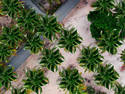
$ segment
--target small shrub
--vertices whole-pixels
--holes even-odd
[[[83,48],[81,52],[81,56],[79,58],[79,63],[81,67],[85,68],[85,69],[90,71],[97,72],[99,67],[100,67],[100,65],[102,62],[103,56],[100,55],[99,50],[95,47],[89,48],[91,47],[86,47],[88,48]]]
[[[38,94],[41,94],[42,92],[42,86],[46,85],[48,82],[48,78],[45,77],[44,72],[40,69],[36,70],[36,69],[32,70],[28,70],[26,73],[26,79],[22,80],[24,81],[24,88],[32,90]]]
[[[77,47],[79,47],[77,46],[81,44],[82,38],[78,35],[77,30],[76,30],[73,28],[69,29],[71,30],[63,30],[63,34],[62,34],[58,44],[60,48],[63,48],[72,53],[74,53],[76,50]]]
[[[107,66],[100,66],[100,68],[97,75],[95,75],[95,80],[98,85],[100,85],[104,86],[109,89],[114,87],[117,79],[119,78],[119,74],[114,70],[114,67],[109,64],[105,65]]]
[[[51,49],[44,49],[42,53],[43,55],[42,54],[42,58],[40,62],[40,63],[42,67],[45,67],[49,69],[54,72],[55,71],[59,70],[58,69],[58,65],[60,65],[63,61],[64,57],[60,54],[59,50],[55,48]]]
[[[77,92],[75,91],[79,88],[76,88],[81,84],[83,84],[83,79],[79,73],[78,70],[73,68],[74,69],[68,68],[66,69],[65,69],[61,72],[59,73],[61,77],[59,78],[61,78],[60,83],[59,85],[61,86],[59,87],[65,90],[66,89],[67,90],[72,94],[77,94],[73,92]]]
[[[11,88],[11,82],[15,80],[17,75],[15,74],[17,73],[13,72],[15,70],[11,67],[7,67],[3,68],[4,67],[0,66],[2,73],[1,71],[0,78],[0,86],[3,86],[8,89],[10,86]]]
[[[112,31],[110,32],[108,31],[103,34],[101,34],[101,38],[98,39],[98,45],[103,52],[107,51],[112,54],[116,54],[117,53],[117,49],[121,44],[122,46],[122,44],[119,38],[119,31]]]

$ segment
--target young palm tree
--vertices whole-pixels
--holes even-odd
[[[103,56],[100,55],[99,50],[95,47],[89,48],[91,47],[86,47],[88,48],[83,48],[81,52],[81,54],[78,60],[79,60],[79,62],[80,66],[85,68],[85,69],[90,71],[97,72],[99,67],[100,67],[100,63],[101,65],[103,61],[102,58],[103,60]]]
[[[124,49],[121,54],[121,57],[120,57],[123,63],[124,62],[125,64],[125,49]]]
[[[78,86],[81,84],[83,84],[83,79],[79,73],[77,69],[73,68],[74,69],[68,68],[66,69],[65,69],[61,72],[59,73],[61,77],[60,78],[60,85],[59,83],[60,88],[65,89],[63,90],[68,90],[70,94],[77,94],[76,91],[77,89],[78,91]]]
[[[61,29],[62,27],[61,26],[57,21],[56,17],[52,16],[48,17],[50,16],[45,16],[43,17],[42,18],[42,24],[43,22],[42,30],[40,31],[43,36],[48,39],[51,40],[57,39],[57,36],[56,35],[61,33]]]
[[[101,12],[110,12],[110,9],[114,8],[115,5],[113,4],[115,4],[114,1],[115,0],[98,0],[92,4],[92,6],[97,8],[95,9],[98,10]]]
[[[16,17],[17,17],[18,13],[22,10],[20,9],[23,8],[23,4],[18,0],[2,0],[2,11],[6,14],[13,18]]]
[[[33,53],[37,53],[42,50],[43,46],[43,42],[39,36],[30,34],[31,35],[27,35],[26,40],[27,41],[24,48],[29,50]]]
[[[36,26],[39,25],[40,19],[39,15],[38,14],[37,15],[35,11],[30,9],[31,10],[26,10],[24,8],[20,14],[20,16],[17,20],[18,26],[23,27],[24,31],[32,31],[33,32]]]
[[[91,21],[92,24],[91,24],[90,28],[92,36],[92,37],[96,38],[96,40],[101,37],[101,32],[111,31],[115,29],[118,29],[119,31],[119,27],[117,23],[115,22],[117,22],[117,18],[111,14],[107,15],[107,13],[106,15],[104,11],[104,13],[100,13],[99,11],[91,11],[88,15],[88,20]],[[109,21],[110,19],[110,23]]]
[[[120,86],[122,85],[118,84],[117,85],[114,91],[115,91],[115,94],[125,94],[125,86]]]
[[[123,2],[119,2],[115,8],[115,12],[116,11],[115,15],[117,19],[117,24],[121,30],[120,34],[120,38],[123,40],[125,37],[125,23],[124,25],[125,19],[124,20],[125,16],[125,1],[121,1]]]
[[[26,73],[26,79],[24,81],[24,88],[29,89],[37,93],[37,94],[41,94],[42,92],[42,86],[46,85],[48,82],[48,78],[45,77],[44,72],[40,69],[36,69],[38,70],[35,69],[33,70],[28,70]]]
[[[63,61],[64,57],[60,54],[59,50],[55,48],[51,48],[53,49],[44,49],[42,54],[42,58],[40,62],[41,66],[46,67],[52,71],[53,71],[53,72],[58,70],[58,65],[60,65]]]
[[[82,38],[78,35],[77,30],[76,30],[73,28],[69,29],[71,30],[63,30],[63,34],[62,34],[58,44],[59,46],[60,47],[65,49],[72,53],[74,53],[76,50],[77,47],[79,47],[77,46],[81,44]]]
[[[108,31],[104,32],[106,33],[101,34],[101,38],[99,38],[98,45],[100,48],[100,50],[101,48],[103,52],[106,51],[107,51],[112,54],[116,54],[117,52],[117,47],[118,47],[123,43],[120,42],[119,35],[119,31],[115,30],[110,32]]]
[[[13,49],[8,47],[8,45],[0,44],[0,62],[8,62],[8,57],[10,57],[13,53]]]
[[[13,48],[18,46],[19,42],[23,41],[23,36],[22,32],[19,32],[21,31],[17,28],[13,26],[12,28],[4,27],[2,31],[2,35],[0,37],[1,42],[4,43],[10,47],[14,47]]]
[[[116,14],[117,16],[124,15],[125,17],[125,1],[123,0],[122,1],[118,3],[115,7],[115,12],[118,12]]]
[[[100,68],[97,75],[95,75],[95,80],[98,85],[100,85],[104,86],[109,89],[114,87],[116,85],[116,81],[119,77],[119,75],[114,69],[114,67],[109,64],[105,65],[107,66],[100,66]]]
[[[20,88],[12,88],[11,93],[12,94],[27,94],[27,93],[26,89]]]
[[[12,72],[15,70],[11,67],[7,67],[5,68],[1,67],[0,65],[0,68],[2,68],[2,71],[0,75],[0,83],[1,85],[0,86],[4,86],[5,88],[9,88],[11,86],[11,82],[16,79],[16,75],[17,77],[16,73]]]

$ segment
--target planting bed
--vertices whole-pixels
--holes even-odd
[[[52,13],[56,12],[57,9],[68,0],[54,0],[56,1],[52,0],[32,0],[33,3],[36,4],[39,8],[40,9],[46,13],[49,14],[54,14]]]
[[[87,86],[92,86],[95,90],[96,92],[98,91],[105,92],[104,94],[125,94],[125,92],[119,93],[120,91],[117,93],[115,93],[113,89],[107,89],[106,87],[99,85],[98,86],[95,82],[95,75],[99,74],[98,73],[98,69],[107,65],[107,64],[111,64],[114,66],[114,70],[119,74],[119,79],[118,77],[117,82],[121,84],[123,87],[125,84],[125,80],[124,82],[125,76],[125,71],[123,70],[121,70],[121,68],[124,63],[121,59],[121,54],[122,52],[125,48],[125,42],[123,41],[122,40],[122,45],[118,47],[117,52],[116,54],[112,54],[107,51],[103,52],[100,50],[97,44],[98,41],[97,41],[93,38],[91,33],[90,30],[90,25],[93,24],[89,21],[88,21],[87,17],[90,12],[94,10],[94,8],[92,8],[91,4],[97,0],[80,0],[80,1],[72,11],[64,18],[62,22],[61,22],[64,27],[65,28],[69,28],[73,27],[76,28],[79,35],[83,40],[82,39],[81,43],[78,48],[77,48],[75,53],[70,53],[66,48],[64,49],[57,46],[58,41],[54,41],[54,43],[46,43],[47,46],[45,47],[50,47],[50,45],[54,46],[58,48],[62,56],[64,57],[64,61],[58,66],[58,71],[53,71],[52,67],[48,67],[51,69],[43,68],[42,66],[42,70],[45,72],[45,75],[48,79],[49,81],[47,85],[42,86],[42,94],[69,94],[69,92],[62,89],[59,86],[61,80],[60,75],[61,77],[60,72],[64,69],[71,68],[76,68],[81,75],[84,79],[86,87]],[[44,55],[46,55],[45,52],[41,53],[33,54],[16,70],[17,75],[18,73],[18,78],[14,81],[12,83],[13,86],[17,88],[22,87],[24,84],[24,82],[22,82],[22,79],[26,79],[25,73],[26,69],[31,70],[41,68],[41,65],[39,64],[41,61],[41,57]],[[102,58],[102,62],[99,67],[95,66],[96,68],[94,69],[90,67],[89,68],[91,69],[86,71],[86,67],[88,68],[88,66],[85,67],[81,67],[81,64],[79,64],[79,58],[81,55],[82,49],[84,48],[88,49],[86,48],[89,46],[90,48],[95,47],[99,49],[99,51],[95,50],[94,48],[93,54],[95,52],[96,56],[98,52],[99,52],[102,57],[94,57],[96,58],[100,61],[98,58]],[[90,58],[89,57],[85,59],[87,59],[88,63],[92,62],[95,60],[93,59],[89,61]],[[9,88],[4,94],[11,94],[11,92]],[[37,94],[32,91],[30,91],[32,90],[28,91],[28,94]],[[83,93],[84,94],[96,94],[98,93]],[[112,71],[108,71],[107,74],[111,72],[112,72],[111,77],[113,74],[113,72]],[[84,52],[83,57],[85,56],[84,54],[89,54]],[[104,77],[106,76],[105,73],[101,73],[105,75]],[[62,37],[59,35],[58,33],[58,37]],[[44,63],[46,59],[44,58]],[[86,61],[82,62],[81,60],[81,63],[83,63]],[[57,59],[56,57],[53,59]],[[67,77],[67,79],[71,79],[69,78]],[[86,88],[82,88],[83,90]],[[99,94],[103,94],[103,93],[99,93]],[[51,54],[48,52],[50,54],[46,54],[49,55]],[[66,38],[68,36],[67,34]],[[48,39],[47,42],[49,42]],[[102,78],[103,80],[105,79],[103,78]]]

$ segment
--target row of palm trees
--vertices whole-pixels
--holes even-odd
[[[41,38],[42,35],[43,37],[43,39],[49,39],[50,43],[51,42],[56,39],[58,39],[58,36],[61,36],[61,40],[60,38],[58,45],[59,43],[60,47],[64,47],[65,48],[71,52],[75,50],[78,44],[80,44],[80,39],[81,39],[77,33],[77,31],[72,29],[70,30],[64,30],[60,24],[57,21],[56,17],[52,16],[43,16],[39,14],[35,13],[35,11],[31,9],[25,9],[22,3],[17,0],[11,0],[13,1],[7,0],[3,0],[2,3],[2,10],[3,14],[12,17],[12,18],[16,24],[11,25],[13,26],[7,27],[3,27],[2,29],[2,33],[0,37],[0,44],[5,46],[7,50],[6,49],[4,53],[1,51],[5,48],[1,47],[0,50],[1,50],[0,62],[4,62],[8,61],[8,59],[12,54],[10,53],[14,53],[21,45],[24,45],[24,48],[29,50],[33,53],[37,53],[43,49],[45,43]],[[66,31],[72,32],[67,36]],[[71,47],[70,45],[72,42],[73,46]],[[64,39],[66,36],[68,37],[66,38],[68,39]],[[74,38],[74,40],[70,40],[73,38]],[[68,43],[66,42],[69,41]],[[65,46],[66,43],[66,48]]]
[[[4,15],[8,15],[9,16],[17,23],[9,27],[3,27],[1,36],[0,37],[1,40],[0,41],[1,46],[0,49],[0,62],[3,62],[8,63],[8,58],[13,54],[15,54],[17,49],[23,44],[25,49],[27,49],[31,51],[33,53],[37,53],[41,51],[42,51],[43,55],[42,55],[40,64],[42,67],[46,67],[52,71],[54,71],[53,72],[58,70],[58,65],[62,63],[64,59],[64,57],[62,56],[57,48],[48,48],[44,47],[44,39],[48,39],[51,43],[52,42],[57,39],[59,40],[58,45],[60,45],[61,48],[64,48],[71,53],[76,51],[77,46],[81,43],[82,38],[78,35],[77,30],[73,29],[67,30],[69,29],[63,29],[63,28],[57,21],[56,17],[52,16],[45,16],[43,17],[42,15],[35,13],[35,11],[31,9],[28,10],[24,8],[22,2],[20,2],[17,0],[3,0],[2,3],[2,11]],[[21,93],[19,94],[25,93],[30,89],[38,94],[40,93],[41,94],[42,90],[41,86],[45,85],[48,83],[48,79],[44,76],[44,72],[41,69],[29,70],[26,72],[26,78],[22,81],[24,82],[24,86],[20,88],[14,88],[11,86],[11,82],[16,79],[16,75],[13,71],[13,69],[12,67],[3,68],[6,70],[11,70],[10,72],[6,71],[6,73],[2,71],[2,74],[0,74],[0,85],[5,87],[6,88],[12,87],[12,94]],[[41,40],[41,34],[43,38]],[[58,36],[61,36],[61,38],[58,38]],[[3,69],[2,65],[1,67],[1,70]]]
[[[10,27],[3,27],[2,34],[0,37],[0,58],[1,62],[8,62],[8,59],[22,43],[24,44],[24,48],[29,50],[33,53],[36,53],[41,52],[42,54],[40,64],[42,68],[45,67],[53,72],[58,71],[58,65],[62,64],[64,60],[64,58],[60,53],[58,48],[52,47],[47,48],[43,45],[45,45],[45,39],[48,39],[50,43],[53,43],[55,39],[56,40],[58,41],[57,44],[58,47],[63,48],[67,51],[71,53],[75,53],[76,52],[76,48],[81,44],[82,40],[82,39],[79,35],[76,29],[72,28],[70,29],[66,29],[61,26],[57,21],[56,17],[52,16],[43,16],[39,14],[35,13],[35,11],[31,10],[26,10],[23,6],[21,1],[21,3],[17,0],[3,0],[2,3],[2,8],[3,14],[9,15],[9,16],[13,18],[16,24],[14,26]],[[119,76],[117,72],[115,71],[113,66],[109,65],[105,65],[105,66],[102,64],[103,60],[103,56],[101,56],[98,49],[94,47],[93,48],[87,47],[89,48],[84,48],[82,49],[80,57],[78,59],[79,65],[89,71],[96,72],[96,75],[94,76],[96,83],[110,89],[110,88],[114,88],[113,85],[114,83],[116,88],[117,84],[116,80],[117,80]],[[8,67],[4,69],[8,71],[3,72],[3,67],[1,67],[0,82],[0,86],[5,86],[6,88],[11,87],[12,89],[12,94],[16,94],[16,92],[19,92],[19,94],[27,94],[28,90],[31,90],[37,93],[37,94],[41,94],[42,90],[42,86],[47,85],[45,84],[49,83],[48,78],[44,75],[44,71],[42,69],[38,69],[30,70],[26,71],[26,78],[24,78],[23,83],[24,81],[24,86],[20,88],[14,88],[11,86],[11,82],[16,79],[16,75],[13,71],[13,67]],[[60,88],[67,90],[72,94],[81,94],[81,92],[86,92],[86,90],[84,84],[84,79],[81,75],[76,68],[67,68],[60,72],[59,71],[60,77],[60,85],[59,83]],[[117,41],[117,37],[113,37],[114,40]],[[18,11],[15,14],[14,11]],[[119,41],[116,43],[120,44]],[[99,45],[104,45],[103,43]],[[101,32],[102,34],[105,32]],[[42,34],[42,38],[41,40],[41,36]],[[108,47],[105,49],[109,49]],[[2,79],[5,78],[7,79]],[[82,87],[84,88],[79,88]]]

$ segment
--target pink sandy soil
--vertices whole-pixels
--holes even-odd
[[[94,0],[88,0],[88,4],[86,5],[85,6],[84,0],[81,0],[79,4],[75,7],[63,21],[63,23],[66,28],[75,27],[78,31],[78,32],[83,39],[81,46],[80,44],[80,48],[81,50],[82,46],[86,46],[84,47],[91,46],[91,47],[95,46],[97,47],[95,39],[92,38],[90,31],[90,25],[91,23],[87,21],[87,16],[89,12],[90,11],[94,9],[90,6],[93,1],[96,1]],[[107,92],[107,94],[113,94],[115,93],[111,90],[109,90],[101,86],[97,86],[94,82],[93,74],[95,73],[89,72],[84,72],[84,69],[79,66],[77,60],[78,57],[80,53],[81,52],[77,49],[76,53],[72,54],[64,51],[64,49],[60,49],[61,54],[63,55],[65,59],[63,63],[59,66],[59,71],[63,69],[61,68],[66,68],[71,65],[77,68],[84,78],[87,78],[91,80],[91,82],[85,84],[89,84],[92,85],[95,89]],[[114,65],[116,71],[119,73],[120,77],[117,81],[123,85],[125,85],[125,71],[121,72],[120,69],[120,68],[122,65],[123,64],[120,59],[120,55],[121,51],[125,48],[125,43],[120,47],[118,48],[118,52],[116,55],[112,55],[106,52],[101,55],[103,55],[105,60],[104,61],[105,64],[110,64]],[[45,86],[43,86],[43,93],[41,94],[66,94],[64,93],[66,92],[59,88],[59,83],[58,78],[59,80],[59,76],[58,72],[47,71],[45,75],[49,78],[49,84],[48,84]],[[25,76],[24,74],[24,70],[27,68],[33,69],[34,68],[38,68],[39,66],[39,64],[38,64],[40,60],[39,57],[39,55],[31,55],[21,67],[17,70],[18,78],[13,84],[14,86],[19,87],[23,85],[22,80]],[[9,90],[4,94],[11,94]],[[34,94],[36,93],[31,93]]]

